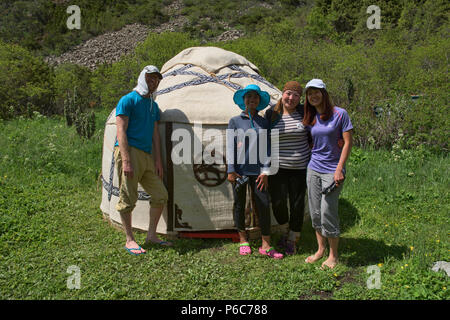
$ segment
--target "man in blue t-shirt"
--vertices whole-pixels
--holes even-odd
[[[152,95],[156,90],[162,77],[158,69],[154,66],[146,66],[140,74],[137,86],[129,93],[121,98],[116,108],[117,139],[114,156],[119,178],[119,199],[116,208],[119,213],[126,232],[126,243],[125,248],[130,254],[137,255],[147,252],[137,244],[132,233],[131,213],[135,206],[138,198],[138,182],[150,196],[150,219],[146,243],[154,243],[167,246],[172,244],[158,238],[156,231],[157,225],[168,198],[168,193],[162,181],[163,175],[163,168],[161,158],[160,137],[158,129],[158,122],[160,118],[160,110]]]

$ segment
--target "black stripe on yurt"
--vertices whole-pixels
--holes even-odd
[[[109,181],[108,188],[106,189],[108,192],[108,201],[111,201],[111,198],[113,190],[113,179],[115,162],[114,155],[114,151],[113,151],[111,159],[111,163]],[[117,137],[116,140],[117,142]],[[103,180],[103,177],[102,178]]]
[[[166,74],[162,77],[165,77],[179,75],[186,75],[197,76],[197,78],[192,80],[169,87],[156,92],[155,95],[160,95],[164,94],[189,86],[199,85],[204,84],[209,82],[216,83],[223,83],[232,88],[238,90],[242,88],[240,85],[226,81],[226,79],[231,78],[239,78],[248,77],[259,81],[260,82],[265,84],[271,88],[275,90],[275,87],[265,79],[258,74],[250,74],[235,65],[227,66],[231,69],[239,73],[229,73],[218,76],[209,76],[196,72],[195,71],[186,71],[194,65],[188,64],[183,67]]]

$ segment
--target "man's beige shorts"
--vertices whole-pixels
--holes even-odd
[[[167,191],[162,181],[157,175],[155,171],[154,161],[152,155],[141,150],[130,146],[129,151],[130,159],[133,170],[133,177],[131,178],[125,176],[122,169],[122,158],[118,147],[115,147],[114,153],[114,157],[119,179],[119,200],[116,206],[116,210],[121,213],[127,213],[132,211],[135,207],[138,196],[138,182],[142,187],[150,196],[150,206],[153,208],[161,208],[167,203],[168,197]]]

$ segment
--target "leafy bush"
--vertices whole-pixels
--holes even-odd
[[[89,139],[91,138],[95,131],[95,115],[94,110],[86,111],[87,100],[78,93],[78,89],[74,88],[72,92],[68,91],[66,97],[64,101],[64,113],[66,120],[67,125],[71,127],[73,123],[79,136]]]
[[[55,83],[56,109],[58,114],[63,114],[64,106],[64,102],[68,93],[72,93],[76,88],[77,94],[87,104],[82,108],[93,107],[98,104],[97,99],[93,93],[90,86],[92,73],[88,68],[74,64],[67,63],[58,66],[55,70]]]
[[[32,111],[37,111],[43,114],[49,115],[54,113],[54,89],[53,85],[54,77],[54,73],[42,59],[34,56],[28,51],[20,46],[7,44],[0,41],[0,118],[5,119],[11,118],[18,115],[26,115],[32,113]]]

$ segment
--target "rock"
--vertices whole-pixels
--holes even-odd
[[[432,271],[437,272],[441,270],[444,270],[447,274],[447,276],[450,276],[450,262],[442,261],[438,261],[433,265],[432,270]]]
[[[238,30],[227,30],[217,37],[216,41],[224,41],[235,40],[243,36],[243,32]]]
[[[75,47],[66,52],[59,57],[51,56],[45,58],[46,62],[52,65],[57,65],[63,63],[73,63],[88,67],[93,70],[101,63],[110,63],[116,61],[123,55],[128,53],[136,47],[138,43],[145,40],[150,30],[148,27],[140,24],[132,24],[126,26],[119,31],[107,33],[88,40],[82,44]]]

